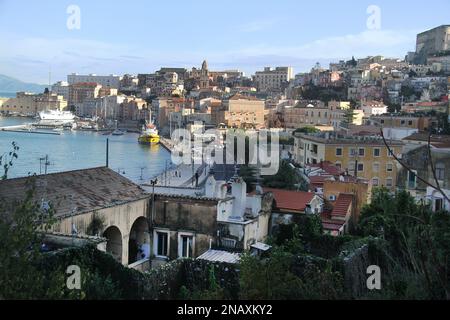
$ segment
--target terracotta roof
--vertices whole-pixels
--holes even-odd
[[[330,162],[323,162],[321,163],[308,165],[312,168],[319,168],[323,170],[327,173],[334,176],[340,175],[343,171],[342,169],[334,165]]]
[[[330,178],[330,176],[311,176],[310,178],[309,176],[310,183],[314,185],[323,185],[324,181]]]
[[[69,216],[75,208],[75,214],[79,214],[133,201],[147,197],[147,193],[140,187],[124,177],[110,169],[105,167],[96,168],[63,172],[37,176],[33,177],[36,188],[34,198],[36,202],[40,203],[43,199],[53,205],[56,212],[56,217]],[[4,201],[8,204],[23,200],[27,191],[31,187],[28,182],[30,178],[26,177],[0,181],[0,201]]]
[[[276,202],[276,208],[281,210],[300,211],[300,212],[305,211],[306,205],[310,203],[314,198],[315,194],[310,192],[294,191],[285,190],[269,188],[264,188],[263,191],[266,192],[270,192],[274,195],[274,199]]]
[[[326,222],[322,221],[322,226],[324,230],[334,231],[338,231],[344,226],[345,222],[343,221],[336,221],[334,220],[330,222]]]
[[[345,217],[347,214],[348,210],[352,203],[353,199],[353,195],[351,194],[345,194],[341,193],[338,197],[334,205],[333,211],[332,211],[331,215],[334,216],[341,216]]]

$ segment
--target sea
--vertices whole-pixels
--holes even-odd
[[[45,135],[29,133],[21,133],[0,131],[0,155],[7,155],[12,149],[12,143],[15,142],[19,148],[17,159],[13,159],[13,165],[8,173],[8,178],[25,177],[31,174],[43,174],[45,170],[45,163],[42,159],[48,156],[47,173],[52,173],[97,167],[106,165],[106,142],[109,138],[109,167],[137,184],[146,182],[163,172],[166,168],[171,166],[171,155],[166,149],[159,145],[149,146],[138,144],[138,134],[130,133],[120,136],[105,136],[100,132],[80,131],[65,131],[60,135]],[[0,116],[0,127],[17,125],[34,122],[34,119],[27,118],[5,117]],[[3,168],[0,168],[0,176],[3,175]]]
[[[16,97],[16,93],[6,92],[1,92],[0,90],[0,98],[12,98]]]

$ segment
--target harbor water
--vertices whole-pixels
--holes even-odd
[[[150,146],[138,144],[138,134],[130,133],[120,136],[105,136],[101,132],[81,131],[65,131],[60,135],[47,135],[0,131],[0,156],[12,150],[12,141],[19,146],[18,157],[8,173],[8,178],[23,177],[34,173],[39,174],[45,172],[45,162],[44,158],[48,155],[47,173],[51,173],[104,166],[106,162],[106,140],[109,139],[109,168],[137,183],[143,183],[163,172],[170,165],[171,154],[161,146],[157,145]],[[0,127],[18,125],[33,122],[33,119],[26,118],[4,117],[0,116]],[[1,169],[0,174],[4,174]]]

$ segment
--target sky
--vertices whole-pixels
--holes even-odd
[[[450,0],[409,1],[401,0],[313,0],[170,0],[129,0],[125,1],[109,0],[42,0],[38,1],[22,0],[0,0],[0,73],[28,82],[47,84],[51,73],[51,82],[65,80],[69,73],[124,74],[151,73],[163,66],[178,67],[200,67],[203,60],[207,60],[211,70],[238,69],[249,75],[266,66],[293,66],[295,73],[307,71],[318,61],[325,67],[331,61],[376,55],[403,58],[408,51],[414,51],[416,34],[443,24],[450,24]],[[79,10],[79,16],[73,9],[73,5]]]

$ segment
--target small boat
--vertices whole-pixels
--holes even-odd
[[[58,132],[62,132],[64,129],[61,127],[57,127],[59,128],[54,128],[53,131]]]
[[[114,136],[120,136],[125,134],[124,132],[118,129],[114,130],[111,134]]]

